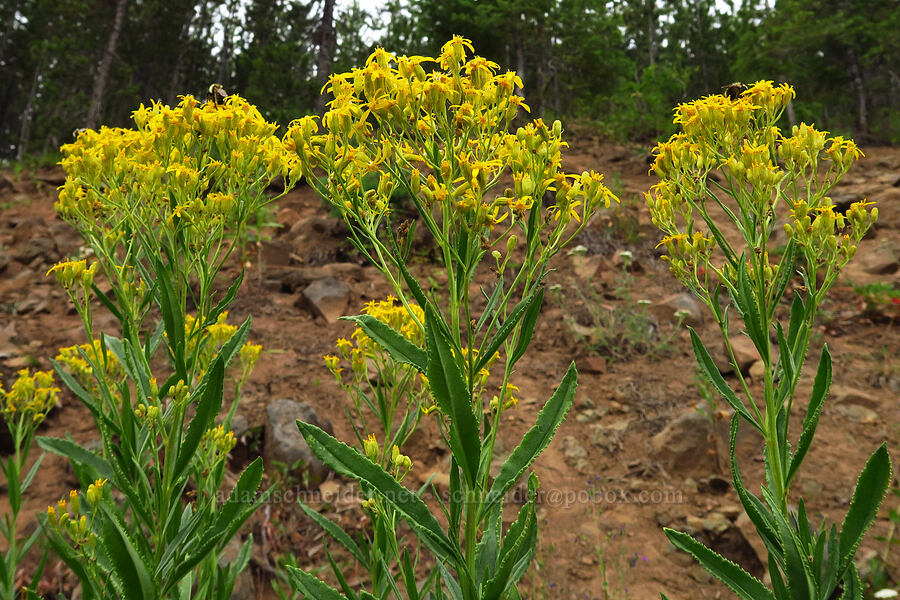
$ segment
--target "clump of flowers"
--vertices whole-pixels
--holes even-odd
[[[370,56],[364,68],[332,76],[326,89],[335,97],[320,124],[316,117],[305,117],[292,123],[283,140],[286,149],[295,152],[311,185],[343,215],[359,248],[386,273],[396,270],[401,256],[390,240],[403,245],[411,224],[402,225],[396,233],[379,225],[391,221],[390,197],[399,190],[407,194],[417,207],[421,221],[444,251],[444,262],[465,265],[465,279],[484,254],[497,248],[509,254],[517,245],[516,231],[527,233],[528,250],[541,258],[554,253],[571,237],[570,224],[582,225],[600,205],[608,206],[616,197],[602,184],[602,176],[593,172],[569,175],[561,169],[562,129],[558,121],[548,126],[539,118],[509,133],[510,124],[527,106],[516,91],[522,84],[515,72],[499,73],[498,65],[477,56],[469,58],[470,42],[457,36],[445,45],[439,58],[396,56],[380,48]],[[513,184],[498,194],[491,191],[508,172]],[[448,269],[450,290],[458,287],[456,269]],[[452,296],[451,313],[462,300],[460,291]],[[396,289],[403,304],[409,305],[401,289]],[[456,243],[466,240],[463,248],[451,252]],[[553,199],[545,208],[544,197]]]
[[[382,598],[401,588],[422,597],[499,598],[511,595],[533,556],[537,524],[534,508],[538,479],[529,477],[527,499],[514,526],[502,536],[502,499],[551,440],[573,400],[577,374],[572,366],[536,422],[497,473],[490,471],[503,413],[516,407],[518,389],[511,383],[516,363],[525,354],[539,316],[548,264],[582,229],[593,215],[616,200],[597,172],[567,173],[562,169],[562,124],[538,119],[512,126],[527,110],[518,76],[473,53],[470,41],[455,35],[437,57],[399,56],[378,48],[361,68],[332,76],[325,88],[333,97],[324,118],[306,117],[293,122],[282,140],[286,149],[295,154],[310,185],[344,217],[354,244],[388,279],[399,306],[392,300],[380,317],[367,314],[350,317],[362,331],[338,343],[339,353],[325,357],[326,365],[351,394],[381,419],[380,433],[357,430],[357,449],[344,445],[311,424],[297,422],[311,449],[328,465],[359,480],[374,524],[372,538],[362,547],[334,535],[368,570],[370,594]],[[441,525],[421,499],[398,482],[409,467],[394,436],[410,429],[387,418],[397,397],[370,383],[384,379],[370,365],[380,352],[402,368],[402,379],[428,392],[426,411],[435,413],[437,426],[451,453],[448,503],[440,497]],[[409,257],[416,227],[424,227],[435,244],[439,273],[447,282],[431,295],[422,290]],[[398,519],[406,520],[442,569],[422,585],[416,581],[413,566],[420,559],[404,550],[396,534]],[[304,596],[339,595],[310,574],[292,568],[292,582]],[[494,275],[476,297],[469,290],[478,271]],[[415,218],[399,218],[394,202],[407,199],[415,208]],[[487,392],[491,372],[499,382],[496,394]],[[333,565],[338,582],[347,580],[337,565]],[[406,411],[418,419],[422,410]]]
[[[890,481],[891,464],[884,444],[872,455],[863,471],[840,534],[835,526],[811,527],[802,498],[789,504],[790,487],[810,448],[832,376],[831,358],[826,345],[822,350],[810,400],[797,442],[789,442],[790,418],[818,307],[879,213],[868,201],[855,202],[844,215],[836,210],[828,194],[862,154],[853,141],[831,136],[806,123],[792,127],[789,136],[776,125],[795,92],[790,86],[761,80],[736,97],[715,95],[678,106],[674,120],[682,130],[656,147],[652,171],[662,180],[645,195],[654,224],[665,234],[661,241],[672,273],[709,307],[719,328],[741,391],[735,392],[721,375],[700,337],[691,329],[692,346],[701,371],[733,410],[731,460],[735,488],[747,513],[766,545],[772,589],[684,533],[666,529],[669,539],[746,600],[795,598],[800,589],[805,597],[830,598],[842,587],[844,597],[861,597],[859,577],[853,560],[858,544],[872,522]],[[733,446],[741,421],[750,425],[764,438],[765,481],[759,498],[743,485]],[[753,343],[763,367],[762,391],[752,391],[739,368],[732,345],[735,321]],[[793,295],[788,316],[783,315],[782,298]],[[785,251],[775,254],[780,235]],[[738,240],[726,234],[738,231]]]
[[[413,366],[396,361],[385,349],[374,341],[361,327],[357,326],[348,338],[339,338],[335,343],[337,354],[323,356],[326,366],[351,399],[354,411],[348,413],[360,443],[376,434],[383,439],[388,439],[384,454],[372,459],[387,466],[390,460],[390,449],[394,446],[402,447],[419,422],[428,398],[427,386]],[[388,325],[411,342],[420,345],[424,344],[424,333],[419,323],[424,320],[424,313],[418,305],[410,304],[409,310],[398,303],[396,296],[389,296],[384,300],[371,300],[364,305],[362,313]],[[342,364],[350,364],[346,373]],[[370,422],[373,415],[378,425]]]
[[[81,131],[74,143],[63,145],[61,164],[67,175],[55,207],[61,218],[75,226],[93,249],[102,270],[118,295],[127,296],[130,288],[141,288],[136,298],[118,298],[129,310],[126,315],[138,326],[147,307],[144,283],[135,271],[137,263],[152,267],[154,258],[178,257],[180,268],[207,288],[237,243],[243,244],[249,219],[271,200],[265,197],[265,190],[276,177],[285,177],[286,191],[300,178],[300,162],[285,150],[280,139],[274,135],[278,125],[266,121],[255,106],[235,94],[222,103],[201,103],[188,94],[174,107],[155,102],[148,107],[141,105],[133,114],[135,129],[107,128]],[[211,306],[199,306],[200,314],[205,316]],[[199,294],[202,301],[208,294],[205,289]]]
[[[235,442],[229,428],[240,398],[240,390],[258,360],[262,348],[247,341],[251,319],[238,326],[227,323],[227,309],[242,284],[243,273],[222,291],[217,277],[234,249],[244,243],[249,220],[271,199],[265,190],[276,177],[284,177],[286,194],[300,175],[299,160],[286,152],[273,124],[266,121],[255,107],[237,95],[203,104],[186,95],[175,108],[158,103],[134,111],[134,129],[104,127],[80,132],[74,143],[62,147],[65,184],[59,188],[58,215],[77,229],[94,255],[90,265],[84,260],[65,261],[51,270],[76,306],[90,343],[61,350],[54,365],[60,376],[94,417],[101,440],[98,456],[70,440],[48,440],[45,446],[69,457],[82,480],[104,479],[116,491],[107,507],[101,503],[86,522],[73,516],[62,529],[62,509],[46,524],[53,549],[77,574],[86,597],[119,598],[139,588],[144,597],[167,598],[183,595],[184,582],[195,581],[193,593],[200,597],[229,596],[239,569],[221,569],[215,558],[264,498],[257,495],[263,470],[259,459],[246,466],[227,500],[222,493],[227,457]],[[90,299],[95,298],[121,324],[121,338],[107,331],[95,339]],[[223,411],[227,366],[238,368],[229,410]],[[111,294],[99,293],[96,276],[109,283]],[[93,509],[99,485],[86,493]],[[167,364],[157,379],[160,354]]]
[[[18,537],[17,518],[22,506],[22,500],[41,462],[42,456],[26,471],[32,440],[39,425],[44,421],[51,410],[58,405],[60,388],[56,387],[53,372],[23,369],[7,391],[0,383],[0,412],[7,425],[12,442],[12,453],[0,461],[0,466],[6,479],[9,504],[9,514],[5,515],[0,531],[7,544],[7,550],[3,559],[5,568],[0,571],[0,596],[7,598],[15,598],[17,567],[38,539],[39,529],[23,540]]]
[[[825,278],[817,293],[819,301],[855,252],[859,241],[878,216],[878,210],[865,200],[853,204],[845,215],[837,212],[828,193],[862,155],[853,141],[833,136],[806,123],[794,127],[788,137],[775,125],[795,93],[789,85],[759,81],[735,99],[719,94],[678,106],[674,122],[684,129],[656,147],[651,171],[662,179],[646,195],[653,223],[666,234],[661,242],[673,275],[701,295],[715,281],[734,281],[738,275],[735,266],[741,250],[732,246],[710,215],[710,207],[719,206],[755,255],[748,257],[747,269],[753,279],[773,283],[781,265],[772,261],[766,245],[780,229],[804,251],[811,274]],[[717,169],[725,181],[721,185],[709,175]]]
[[[82,387],[96,395],[98,391],[97,375],[94,374],[94,365],[100,366],[104,373],[98,376],[113,382],[115,386],[125,378],[124,370],[115,355],[108,348],[104,348],[100,340],[95,340],[91,343],[60,348],[55,360],[59,364],[65,366],[69,372]]]
[[[0,385],[0,394],[3,398],[2,411],[7,423],[11,425],[11,421],[18,421],[24,427],[26,421],[33,426],[40,425],[50,411],[59,404],[58,396],[60,389],[55,384],[52,371],[36,371],[32,373],[27,369],[18,371],[18,377],[9,390],[4,390]]]

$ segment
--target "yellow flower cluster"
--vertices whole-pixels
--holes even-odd
[[[498,65],[478,56],[467,58],[473,48],[467,39],[456,36],[443,47],[440,57],[396,56],[379,48],[369,58],[364,68],[332,76],[326,88],[334,97],[320,127],[315,117],[306,117],[292,123],[283,140],[285,147],[296,152],[308,177],[323,168],[329,176],[320,182],[321,191],[346,217],[372,227],[390,208],[390,198],[399,188],[427,209],[437,205],[443,218],[483,235],[505,220],[509,225],[522,217],[548,191],[555,193],[556,203],[550,210],[563,226],[590,214],[601,202],[607,205],[615,198],[595,172],[572,176],[561,171],[561,124],[557,121],[549,127],[539,119],[509,133],[509,126],[526,104],[516,93],[522,82],[514,72],[498,73]],[[508,169],[515,184],[499,196],[490,197],[485,194]],[[375,183],[367,186],[373,174]]]
[[[78,490],[70,490],[67,501],[65,497],[58,501],[57,506],[47,506],[47,525],[59,535],[68,536],[75,548],[81,547],[91,551],[96,547],[96,537],[90,530],[89,520],[87,514],[81,514],[81,498]],[[89,485],[87,492],[84,494],[92,512],[96,509],[103,496],[103,489],[108,480],[99,479]]]
[[[66,367],[82,387],[88,390],[97,390],[97,385],[93,369],[87,360],[82,355],[82,351],[92,364],[99,365],[105,372],[105,377],[112,383],[119,381],[125,377],[124,370],[115,355],[107,349],[104,353],[100,340],[94,340],[93,343],[60,348],[55,360]]]
[[[516,395],[520,391],[518,387],[510,383],[507,383],[499,388],[500,392],[499,396],[494,396],[490,402],[489,406],[491,411],[495,412],[499,410],[502,402],[502,406],[503,410],[516,407],[519,400]]]
[[[52,272],[60,284],[68,290],[77,284],[83,289],[85,294],[88,294],[91,287],[98,268],[98,263],[93,263],[89,268],[85,260],[79,260],[77,261],[64,261],[53,266],[47,273],[48,277]]]
[[[225,431],[224,426],[220,424],[206,431],[202,439],[202,443],[213,459],[224,457],[228,455],[237,443],[233,431]]]
[[[222,104],[201,104],[191,96],[184,96],[176,107],[155,103],[148,107],[142,106],[132,113],[136,129],[108,128],[81,131],[75,142],[62,147],[62,165],[67,175],[55,207],[60,216],[100,243],[116,241],[104,238],[103,232],[109,229],[117,231],[126,223],[133,235],[155,235],[167,228],[183,231],[189,242],[203,247],[213,232],[240,223],[253,211],[265,186],[275,177],[282,174],[291,185],[300,175],[298,161],[286,153],[279,138],[274,135],[278,125],[266,122],[255,107],[239,96],[231,96]],[[107,248],[107,254],[113,256],[112,248]]]
[[[878,217],[877,207],[866,210],[874,202],[860,201],[852,204],[845,215],[835,211],[830,198],[824,197],[820,206],[811,209],[807,202],[800,200],[794,202],[790,221],[783,226],[786,236],[795,239],[806,248],[813,252],[815,261],[822,264],[831,264],[841,268],[846,265],[855,253],[859,242]]]
[[[840,137],[829,138],[827,133],[805,123],[793,128],[790,136],[784,136],[775,124],[794,95],[793,89],[785,84],[775,86],[771,81],[759,81],[735,98],[724,95],[712,95],[677,107],[674,121],[682,130],[654,148],[655,160],[650,170],[662,179],[645,195],[653,223],[666,234],[660,245],[665,247],[673,274],[689,285],[696,280],[698,270],[708,265],[717,241],[715,236],[695,229],[711,222],[705,206],[709,200],[720,200],[716,192],[706,184],[711,171],[718,170],[724,178],[725,184],[715,184],[719,190],[735,198],[738,211],[732,215],[749,246],[754,246],[777,219],[776,211],[782,199],[792,207],[792,214],[784,228],[816,261],[843,266],[855,250],[856,245],[869,226],[877,219],[877,208],[867,212],[868,201],[854,205],[852,220],[834,212],[826,194],[862,154],[853,142]],[[777,268],[766,268],[766,279],[771,280]]]
[[[0,398],[2,398],[2,412],[7,422],[12,424],[14,420],[26,419],[31,424],[36,425],[42,422],[53,407],[58,405],[58,395],[61,390],[54,385],[54,379],[52,371],[37,371],[32,374],[28,369],[18,371],[18,378],[7,392],[0,384]]]
[[[202,373],[208,368],[219,349],[237,332],[237,327],[227,323],[228,311],[222,311],[218,316],[215,323],[211,324],[201,331],[197,318],[191,315],[185,315],[185,328],[187,352],[191,356],[196,352],[198,367]],[[241,370],[241,381],[245,380],[255,367],[263,346],[246,342],[239,351],[239,358]]]
[[[396,296],[389,296],[384,300],[379,301],[373,300],[366,303],[363,308],[363,313],[376,318],[389,326],[420,347],[424,345],[424,334],[419,324],[424,322],[424,312],[417,304],[409,304],[409,310],[398,302]],[[358,326],[351,334],[351,339],[339,338],[335,343],[340,355],[327,355],[323,357],[327,367],[339,380],[343,369],[340,367],[341,359],[349,361],[355,378],[365,377],[368,369],[367,361],[384,359],[384,351]]]
[[[413,465],[412,461],[408,456],[401,454],[398,446],[394,444],[391,449],[390,459],[387,467],[399,482],[409,473]],[[373,462],[378,463],[380,462],[381,449],[377,440],[375,434],[370,434],[363,442],[363,448],[365,456]],[[362,505],[366,507],[365,500]]]

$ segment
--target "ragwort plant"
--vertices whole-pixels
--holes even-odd
[[[672,273],[713,312],[741,388],[737,393],[726,383],[698,335],[691,329],[692,346],[701,369],[734,411],[731,428],[731,464],[735,488],[742,504],[766,546],[772,589],[686,534],[667,529],[666,533],[673,544],[691,555],[743,599],[800,599],[861,598],[862,588],[853,558],[860,542],[875,517],[891,478],[891,465],[885,444],[877,449],[864,467],[840,531],[835,525],[811,526],[802,497],[789,505],[789,490],[811,445],[832,376],[832,362],[827,346],[823,347],[799,439],[789,441],[790,418],[817,310],[840,272],[856,252],[858,243],[879,214],[869,201],[856,202],[842,215],[827,195],[861,154],[854,143],[802,123],[785,136],[775,124],[794,95],[791,87],[761,80],[735,98],[717,94],[677,107],[674,121],[682,130],[656,147],[652,169],[662,180],[646,195],[653,221],[666,235],[661,242]],[[765,478],[759,498],[743,484],[735,455],[735,440],[742,421],[755,429],[764,440]],[[761,397],[752,391],[738,368],[731,343],[733,327],[730,310],[738,312],[744,334],[752,340],[763,366]],[[785,323],[776,313],[792,281],[798,279]],[[787,238],[787,248],[778,261],[770,261],[779,227]],[[737,229],[739,244],[725,234],[725,226]]]
[[[39,371],[32,373],[26,369],[22,369],[8,391],[0,384],[0,410],[9,430],[13,449],[12,454],[0,463],[3,473],[6,478],[10,512],[4,515],[0,527],[0,533],[7,541],[7,551],[0,564],[0,595],[4,598],[14,598],[18,566],[40,537],[40,529],[36,529],[23,540],[19,540],[18,515],[21,510],[24,495],[42,463],[43,454],[37,458],[31,467],[25,472],[35,432],[51,410],[58,404],[58,394],[60,390],[55,384],[53,373],[49,371]],[[41,576],[43,562],[33,575],[30,587],[34,587]]]
[[[81,486],[49,508],[43,524],[50,545],[80,579],[83,598],[228,598],[238,572],[246,565],[252,541],[248,540],[237,561],[224,568],[216,562],[220,552],[260,502],[261,460],[255,460],[243,472],[229,494],[223,486],[227,455],[236,443],[229,426],[240,396],[240,388],[258,359],[262,347],[247,342],[250,318],[238,327],[227,324],[227,310],[244,276],[237,277],[224,293],[216,292],[215,279],[243,237],[249,217],[268,201],[264,190],[275,177],[284,176],[289,190],[299,173],[274,135],[276,126],[265,121],[256,108],[237,96],[203,105],[188,95],[174,109],[157,103],[134,111],[135,129],[86,130],[62,149],[66,178],[55,207],[60,217],[74,226],[92,251],[93,259],[61,262],[51,270],[79,312],[89,343],[62,349],[53,364],[58,376],[91,413],[102,447],[96,453],[68,439],[38,438],[43,449],[69,457]],[[102,303],[120,325],[119,337],[95,329],[93,314],[95,302]],[[221,416],[228,380],[235,381],[230,406]],[[103,276],[112,291],[105,295],[94,280]]]
[[[418,561],[385,534],[382,546],[362,548],[331,521],[318,520],[363,566],[374,559],[383,562],[381,586],[358,592],[351,588],[338,565],[332,565],[342,593],[302,570],[291,569],[294,585],[310,598],[452,598],[456,600],[520,597],[515,587],[533,558],[537,529],[534,500],[538,483],[533,473],[528,480],[528,498],[511,527],[502,532],[503,498],[553,438],[575,395],[576,373],[572,365],[528,432],[492,479],[489,473],[502,415],[517,404],[509,377],[529,345],[544,295],[542,284],[550,260],[578,233],[600,205],[615,199],[595,172],[569,175],[560,168],[561,125],[534,120],[510,133],[510,126],[526,105],[516,91],[522,83],[513,72],[498,74],[498,65],[470,53],[471,43],[457,36],[444,46],[438,58],[395,56],[378,48],[363,68],[332,76],[327,87],[334,99],[320,124],[313,116],[294,121],[284,139],[286,147],[296,152],[308,181],[344,218],[355,246],[380,270],[419,331],[417,342],[371,315],[349,317],[397,362],[410,365],[426,379],[440,433],[451,450],[449,498],[437,500],[447,527],[442,526],[417,492],[410,491],[400,482],[413,461],[392,446],[390,465],[384,465],[385,448],[374,442],[353,449],[310,424],[297,422],[311,449],[334,471],[359,481],[376,529],[395,526],[397,518],[404,520],[437,562],[424,582],[417,578]],[[447,287],[427,296],[407,267],[415,223],[394,221],[389,200],[397,189],[406,192],[438,249],[438,262],[447,274]],[[482,292],[486,306],[478,315],[468,289],[484,259],[495,272],[495,284]],[[497,395],[477,395],[483,370],[491,360],[502,377]],[[492,193],[505,173],[511,174],[511,187]],[[363,186],[364,176],[378,174],[375,186]]]

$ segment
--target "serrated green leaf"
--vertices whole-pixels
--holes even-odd
[[[343,316],[341,320],[347,320],[355,323],[373,340],[380,346],[386,350],[395,361],[413,366],[419,371],[424,373],[427,365],[427,353],[391,327],[385,323],[370,315]]]
[[[474,369],[476,373],[487,364],[520,322],[523,316],[537,301],[538,305],[543,298],[543,288],[539,287],[516,305],[479,354]],[[526,335],[523,321],[523,329],[519,339]],[[530,341],[531,334],[527,333],[528,341]],[[539,304],[537,310],[541,310]],[[533,322],[531,332],[533,334]]]
[[[188,427],[187,432],[179,449],[173,473],[174,480],[179,480],[192,459],[197,448],[203,436],[213,423],[221,409],[224,383],[224,366],[222,358],[217,358],[209,369],[209,381],[205,388],[204,393],[197,405],[196,412]]]
[[[460,584],[447,569],[441,561],[437,561],[442,580],[446,586],[451,600],[464,600],[464,596]],[[440,585],[436,587],[440,590]]]
[[[485,498],[481,512],[482,516],[488,514],[515,484],[526,470],[551,442],[572,404],[577,386],[577,370],[572,362],[557,389],[539,413],[534,426],[526,433],[521,442],[513,451],[503,464]]]
[[[287,565],[287,570],[293,587],[302,593],[307,600],[347,600],[347,598],[337,590],[326,584],[313,575],[298,568]]]
[[[758,580],[737,565],[711,550],[685,533],[666,528],[664,532],[671,542],[678,548],[690,554],[710,573],[721,581],[743,600],[774,600],[773,594]]]
[[[783,570],[787,581],[787,586],[791,591],[793,600],[814,600],[818,598],[818,586],[801,543],[785,518],[778,510],[774,510],[772,514],[778,533],[782,548],[784,560]]]
[[[88,465],[97,471],[98,475],[102,478],[109,479],[113,478],[112,470],[108,462],[98,455],[84,448],[73,441],[66,439],[40,436],[36,438],[37,444],[43,449],[54,454],[68,458],[73,461],[79,462]]]
[[[850,567],[843,580],[843,593],[840,600],[863,600],[863,586],[858,573],[855,563],[851,562]]]
[[[138,551],[116,516],[112,514],[104,504],[100,504],[100,508],[105,516],[102,541],[108,552],[108,557],[123,585],[123,595],[125,599],[155,600],[159,597],[149,569]]]
[[[501,600],[509,588],[514,587],[521,575],[516,568],[523,559],[529,561],[533,555],[537,540],[537,528],[534,504],[536,485],[536,476],[532,475],[529,482],[529,500],[520,510],[516,521],[512,523],[502,541],[496,574],[485,585],[480,596],[483,600]]]
[[[865,533],[871,525],[885,496],[891,480],[892,467],[886,444],[885,442],[871,455],[858,480],[848,512],[843,522],[840,533],[840,561],[839,572],[843,573],[848,568]]]
[[[376,489],[387,501],[406,517],[408,521],[420,533],[423,540],[440,558],[458,563],[461,559],[458,548],[451,543],[437,521],[420,498],[396,481],[396,479],[356,450],[341,442],[315,426],[298,420],[297,426],[313,452],[328,466],[340,474],[362,481]]]
[[[165,266],[158,257],[155,261],[155,269],[157,288],[157,299],[164,322],[174,368],[180,379],[187,379],[187,372],[184,355],[185,339],[184,313],[175,293],[173,285]]]
[[[515,364],[525,353],[532,339],[537,319],[541,311],[544,291],[543,287],[539,287],[538,294],[528,308],[523,318],[519,336],[510,358],[511,364]]]
[[[736,394],[726,383],[700,338],[692,327],[688,327],[694,353],[701,371],[733,409],[742,416],[762,434],[763,429]]]
[[[736,307],[740,312],[745,324],[747,333],[765,364],[770,363],[768,334],[761,318],[756,298],[750,283],[748,270],[745,262],[741,261],[738,268],[738,278],[737,295],[733,295]]]
[[[439,318],[430,305],[425,308],[426,324],[426,341],[428,358],[426,372],[429,386],[436,402],[442,411],[450,420],[449,442],[451,451],[461,467],[469,488],[474,489],[479,465],[481,448],[477,422],[473,409],[472,399],[463,373],[453,353],[451,341],[443,333],[438,323]]]
[[[803,461],[813,440],[824,401],[828,393],[832,377],[832,363],[827,344],[823,348],[814,382],[812,394],[802,426],[802,430],[795,453],[791,458],[786,480],[788,484],[792,481]]]

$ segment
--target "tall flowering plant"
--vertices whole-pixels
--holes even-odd
[[[13,598],[16,594],[17,571],[20,563],[39,539],[40,530],[36,529],[23,540],[19,538],[18,517],[22,507],[24,495],[42,463],[43,455],[39,456],[26,471],[32,440],[38,427],[58,402],[59,389],[51,371],[38,371],[33,373],[26,369],[20,371],[8,391],[0,383],[0,413],[6,423],[12,442],[12,454],[0,461],[0,466],[6,479],[10,510],[0,522],[0,533],[7,542],[7,550],[0,563],[0,592],[4,598]],[[33,575],[31,588],[40,579],[43,562]]]
[[[48,510],[44,525],[50,545],[80,578],[84,598],[146,598],[229,597],[237,574],[249,560],[250,540],[234,564],[219,566],[218,555],[263,498],[257,494],[262,474],[261,460],[249,464],[229,493],[223,486],[227,455],[236,443],[230,426],[242,385],[258,359],[261,347],[247,342],[250,318],[238,327],[227,323],[227,309],[243,280],[239,275],[224,292],[216,291],[216,277],[246,232],[247,222],[268,199],[264,192],[275,177],[284,176],[288,190],[299,175],[298,162],[286,156],[274,124],[264,121],[258,110],[240,97],[202,104],[188,95],[174,108],[157,103],[134,111],[134,129],[83,130],[74,143],[63,146],[62,164],[67,176],[56,204],[57,213],[79,231],[93,258],[62,262],[51,270],[78,310],[90,343],[61,350],[53,363],[58,376],[92,414],[102,443],[99,451],[89,450],[68,439],[38,438],[42,447],[70,458],[81,485]],[[119,322],[120,332],[97,331],[92,317],[99,303]],[[222,414],[227,379],[236,381],[230,408]],[[105,295],[94,280],[104,278],[112,290]]]
[[[426,378],[440,432],[451,453],[448,500],[439,500],[445,528],[419,496],[399,483],[413,462],[394,448],[387,469],[376,440],[353,449],[310,424],[297,422],[312,450],[335,471],[359,480],[379,529],[378,515],[405,520],[438,565],[423,583],[416,578],[415,563],[401,546],[377,549],[387,561],[397,560],[400,569],[384,569],[383,587],[357,593],[349,587],[339,568],[334,569],[343,594],[303,571],[292,570],[294,585],[307,596],[320,598],[425,597],[430,593],[462,599],[516,597],[515,587],[533,556],[537,530],[534,501],[538,478],[529,476],[529,497],[512,526],[502,531],[502,499],[552,439],[575,395],[576,373],[572,365],[530,429],[493,478],[489,473],[503,413],[516,406],[511,375],[529,345],[540,310],[548,262],[580,231],[598,208],[615,200],[598,173],[566,174],[561,167],[561,123],[546,124],[538,118],[510,132],[513,120],[528,108],[516,91],[522,83],[513,72],[499,73],[497,65],[474,55],[469,41],[455,36],[436,58],[399,56],[377,49],[362,68],[333,76],[327,87],[333,98],[322,121],[310,116],[292,123],[283,144],[295,153],[310,184],[342,214],[356,247],[386,276],[418,334],[406,336],[372,314],[349,317],[396,362],[411,366]],[[417,220],[435,242],[448,285],[433,294],[426,294],[407,266],[415,221],[396,221],[391,199],[397,191],[409,198],[417,210]],[[322,523],[364,565],[371,558],[333,524]],[[493,282],[474,299],[469,287],[479,267],[493,270]],[[492,361],[500,379],[497,395],[481,394],[484,368]]]
[[[827,346],[822,348],[815,379],[798,438],[792,442],[789,433],[801,373],[809,351],[810,337],[819,306],[879,213],[868,201],[855,202],[844,214],[838,212],[828,194],[862,154],[854,143],[802,123],[786,135],[775,125],[794,94],[791,87],[761,80],[738,95],[714,95],[677,107],[675,121],[681,131],[656,147],[652,171],[662,179],[646,196],[653,222],[665,235],[660,243],[672,273],[710,309],[720,330],[740,388],[737,392],[726,383],[697,333],[690,331],[693,349],[701,369],[734,411],[731,428],[731,462],[734,484],[742,504],[769,552],[768,568],[772,589],[686,534],[666,529],[668,538],[744,599],[798,599],[861,598],[862,588],[853,559],[858,546],[882,502],[891,477],[891,464],[885,444],[878,448],[864,467],[842,526],[811,526],[802,497],[796,500],[796,509],[789,504],[790,488],[812,444],[832,376],[832,362]],[[765,478],[758,497],[744,485],[735,456],[735,442],[741,422],[751,426],[762,438],[765,450]],[[751,339],[763,366],[762,390],[754,392],[740,371],[732,346],[736,312],[739,333]],[[786,245],[779,258],[775,253],[778,232],[783,232]],[[780,309],[789,302],[787,315]]]

